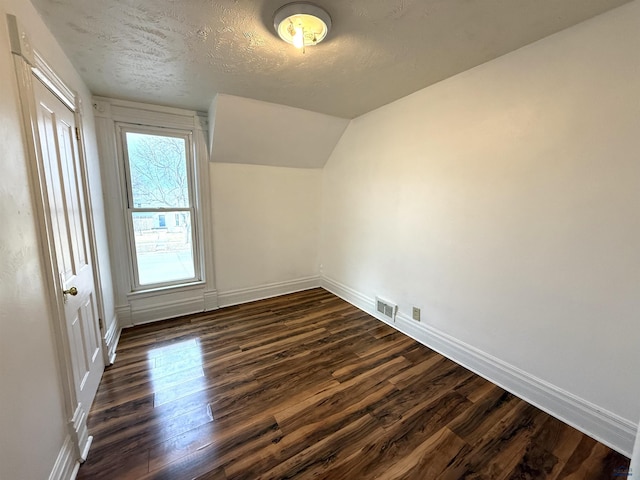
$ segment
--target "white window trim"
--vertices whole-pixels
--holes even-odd
[[[120,122],[116,122],[118,150],[122,169],[121,182],[126,196],[124,200],[128,248],[131,285],[132,285],[132,293],[140,293],[150,291],[161,291],[177,287],[183,287],[203,283],[204,275],[204,269],[202,259],[204,255],[200,232],[203,218],[198,206],[201,202],[197,201],[198,191],[196,187],[198,183],[197,155],[194,144],[192,131],[172,128],[164,128]],[[189,191],[189,206],[184,208],[137,208],[131,206],[133,192],[130,177],[130,167],[125,138],[127,132],[167,136],[184,139],[186,145],[188,185]],[[139,211],[173,212],[178,210],[189,211],[192,219],[192,237],[194,269],[194,277],[181,280],[148,284],[140,284],[139,279],[138,265],[132,221],[132,213]]]
[[[106,217],[114,283],[114,294],[116,302],[116,314],[120,328],[218,308],[218,296],[215,284],[213,257],[212,220],[209,174],[208,127],[206,114],[193,111],[94,96],[93,104],[105,199]],[[130,269],[132,262],[129,251],[130,242],[126,224],[127,195],[125,185],[122,181],[125,167],[120,158],[118,123],[167,131],[190,131],[192,135],[192,145],[195,174],[195,184],[192,193],[199,227],[194,241],[202,254],[199,260],[201,280],[184,284],[167,286],[153,285],[137,290]]]

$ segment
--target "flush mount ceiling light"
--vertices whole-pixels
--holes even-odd
[[[297,48],[304,50],[306,46],[315,45],[323,40],[331,29],[331,19],[328,13],[323,9],[313,4],[301,2],[293,2],[285,5],[276,11],[274,15],[274,27],[281,39]]]

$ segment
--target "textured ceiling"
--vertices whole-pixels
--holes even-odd
[[[480,64],[624,3],[629,0],[317,0],[333,17],[333,29],[323,44],[308,48],[305,55],[278,39],[273,32],[272,17],[275,10],[288,0],[31,0],[34,4],[92,91],[99,95],[206,111],[216,92],[292,106],[341,117],[352,118],[448,77]]]

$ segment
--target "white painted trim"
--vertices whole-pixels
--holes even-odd
[[[96,96],[93,100],[93,105],[96,116],[110,119],[116,122],[133,123],[150,126],[155,126],[164,128],[193,129],[208,131],[207,118],[205,114],[193,111],[163,106]]]
[[[105,218],[107,225],[107,233],[108,245],[117,316],[121,327],[131,326],[129,311],[118,310],[118,305],[127,305],[126,294],[131,291],[129,273],[129,257],[127,241],[127,237],[124,233],[124,219],[121,213],[124,209],[123,201],[125,197],[120,179],[122,174],[120,170],[118,161],[114,161],[117,157],[117,151],[114,122],[105,114],[110,114],[110,104],[106,102],[98,102],[94,100],[93,104],[95,116],[96,138],[99,152],[102,188],[104,195]]]
[[[201,202],[198,201],[199,191],[199,163],[207,163],[198,159],[198,152],[193,128],[183,129],[162,128],[154,126],[116,122],[115,127],[120,160],[124,166],[121,182],[127,199],[133,199],[133,182],[131,172],[132,165],[129,155],[129,150],[127,138],[127,134],[160,135],[184,141],[184,165],[186,169],[187,197],[187,204],[182,206],[160,207],[136,207],[130,202],[125,202],[123,215],[125,220],[124,228],[129,246],[129,273],[131,280],[131,291],[128,295],[135,294],[140,291],[154,295],[162,291],[172,293],[171,287],[179,289],[185,284],[203,285],[205,276],[204,267],[204,236],[202,232],[203,215],[200,208]],[[138,255],[136,247],[134,222],[133,217],[136,213],[150,214],[157,213],[177,214],[178,212],[187,213],[192,220],[188,233],[191,238],[194,273],[192,278],[155,283],[149,287],[140,283],[140,278]]]
[[[198,112],[94,96],[92,103],[95,117],[97,139],[102,171],[103,191],[110,192],[105,198],[105,211],[108,227],[108,235],[118,326],[123,328],[193,313],[212,310],[218,307],[212,251],[209,247],[212,236],[212,220],[209,189],[209,165],[207,159],[206,136],[208,128],[206,116]],[[192,150],[195,154],[194,171],[197,183],[192,186],[198,226],[194,246],[201,252],[199,263],[202,280],[189,285],[136,291],[131,273],[130,240],[126,230],[128,216],[126,202],[124,165],[119,156],[122,152],[116,125],[122,123],[177,129],[192,136]]]
[[[273,283],[254,287],[232,290],[226,292],[189,290],[174,293],[172,296],[166,295],[164,299],[162,295],[155,296],[146,296],[139,299],[132,295],[129,299],[129,305],[116,306],[116,312],[120,329],[191,314],[214,310],[220,307],[240,304],[318,287],[320,286],[320,276],[312,276],[293,280]]]
[[[122,329],[136,325],[148,323],[200,312],[218,309],[218,292],[214,290],[205,290],[202,284],[199,288],[185,289],[172,292],[161,292],[155,295],[146,294],[141,296],[133,295],[129,296],[127,305],[115,306],[119,336]]]
[[[419,342],[479,375],[602,443],[629,457],[631,453],[637,427],[634,423],[503,361],[426,324],[417,322],[400,312],[396,317],[396,322],[392,323],[377,313],[374,308],[374,300],[351,288],[327,277],[322,277],[321,286],[350,303]]]
[[[131,309],[130,305],[115,305],[115,312],[118,323],[118,328],[121,329],[133,326],[131,315]]]
[[[206,291],[203,293],[204,301],[204,311],[210,311],[219,308],[218,299],[218,293],[215,289],[210,291]]]
[[[631,474],[634,472],[640,472],[640,425],[638,428],[638,432],[636,433],[636,437],[629,468],[629,473]]]
[[[67,435],[61,448],[58,455],[52,470],[47,480],[71,480],[75,479],[81,463],[75,459],[75,452],[73,442],[70,435]]]
[[[114,107],[122,109],[130,109],[136,111],[147,111],[157,113],[164,113],[179,116],[190,117],[194,117],[194,111],[192,110],[178,108],[141,102],[125,100],[107,97],[94,96],[94,101],[103,102]],[[203,111],[204,118],[206,119],[206,115]]]
[[[259,286],[233,290],[218,293],[218,303],[220,307],[230,306],[273,297],[319,287],[320,285],[320,276],[311,276],[293,280],[268,284]]]
[[[37,51],[33,51],[34,58],[33,71],[34,75],[71,110],[74,112],[78,112],[78,104],[77,106],[78,97],[52,69]],[[75,125],[80,128],[79,124]]]
[[[77,446],[79,453],[78,461],[84,462],[88,455],[89,450],[93,440],[93,437],[88,434],[88,426],[87,424],[88,412],[83,409],[81,404],[78,403],[74,413],[73,417],[69,423],[73,443]]]
[[[184,293],[201,291],[206,287],[206,283],[202,281],[200,281],[182,285],[173,285],[165,286],[143,290],[132,291],[126,295],[128,299],[133,301],[158,297],[167,294],[184,294]]]
[[[117,346],[121,335],[122,329],[118,322],[117,316],[114,315],[114,317],[110,323],[109,328],[105,334],[104,341],[106,349],[109,365],[111,365],[115,362],[116,352]]]
[[[215,274],[213,241],[214,235],[211,194],[210,189],[211,183],[209,167],[207,144],[207,120],[200,115],[196,115],[195,122],[200,128],[194,128],[194,144],[198,160],[196,164],[196,170],[197,191],[195,197],[197,205],[198,219],[201,226],[199,230],[199,241],[202,246],[202,255],[201,259],[202,265],[203,279],[206,283],[205,300],[205,310],[210,310],[218,306]]]
[[[373,298],[370,298],[351,288],[327,277],[323,275],[321,279],[321,287],[325,289],[371,315],[381,320],[382,320],[382,317],[378,317],[374,307],[375,307],[375,302]]]
[[[139,325],[201,312],[204,312],[204,299],[201,294],[197,297],[187,298],[180,298],[161,302],[157,299],[153,299],[152,303],[136,305],[133,301],[131,307],[131,319],[132,325]]]
[[[31,65],[35,64],[33,48],[32,48],[29,37],[27,33],[15,15],[7,14],[6,16],[11,47],[11,52],[25,60],[27,64]]]

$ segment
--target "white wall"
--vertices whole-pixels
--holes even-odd
[[[268,285],[307,279],[318,275],[318,245],[320,214],[320,194],[322,171],[318,169],[300,169],[280,167],[217,163],[211,163],[210,168],[214,229],[213,240],[215,275],[221,305],[233,302],[234,294],[239,290],[260,288]]]
[[[0,82],[2,93],[0,97],[0,158],[2,162],[2,174],[0,178],[0,220],[2,240],[0,246],[0,433],[0,479],[41,479],[49,476],[67,433],[63,402],[51,324],[52,320],[47,305],[47,289],[43,277],[44,272],[40,255],[40,239],[35,222],[22,134],[17,87],[5,18],[7,13],[15,14],[29,33],[33,45],[62,78],[81,93],[86,109],[90,107],[90,97],[79,77],[29,2],[14,0],[0,0]],[[91,111],[85,112],[85,129],[92,191],[94,195],[94,213],[99,225],[101,217],[101,197]],[[106,286],[110,284],[108,261],[102,271]],[[104,241],[104,229],[98,226],[99,243]],[[106,291],[107,308],[114,309]]]
[[[0,143],[2,150],[3,173],[0,177],[0,221],[2,225],[2,242],[0,250],[0,431],[5,432],[0,437],[0,478],[46,478],[56,458],[66,434],[62,398],[50,325],[51,319],[47,312],[46,293],[39,256],[39,240],[35,225],[26,167],[17,97],[17,89],[4,18],[6,10],[3,4],[0,33],[0,76],[4,94],[0,98]]]
[[[226,162],[207,162],[202,153],[207,148],[205,140],[198,153],[199,173],[200,189],[204,199],[201,209],[205,222],[203,240],[206,269],[206,283],[170,290],[132,292],[127,255],[115,254],[126,249],[127,237],[121,196],[118,191],[122,191],[118,149],[115,139],[116,123],[121,122],[171,126],[177,128],[194,128],[194,121],[200,125],[196,130],[206,132],[204,119],[189,111],[98,97],[94,97],[95,113],[102,161],[104,189],[117,194],[106,199],[115,283],[118,323],[123,327],[144,323],[319,286],[318,244],[319,238],[322,170],[315,168],[292,168],[281,166]],[[211,108],[217,113],[210,115],[209,122],[214,122],[213,135],[220,135],[217,129],[228,120],[220,114],[220,97]],[[246,113],[245,99],[240,99],[238,109]],[[251,143],[259,140],[250,135],[244,141]],[[259,107],[271,111],[271,107],[266,104]],[[344,126],[340,119],[332,119]],[[271,152],[269,162],[275,160]]]
[[[218,94],[214,99],[209,110],[211,157],[212,162],[275,166],[299,168],[322,168],[348,124],[349,120],[306,110],[230,95]]]
[[[640,1],[636,1],[440,83],[353,120],[324,169],[321,259],[325,276],[371,299],[376,293],[398,303],[401,314],[409,316],[412,305],[422,308],[422,322],[631,423],[640,417],[640,358],[638,354],[640,297],[640,100]]]

